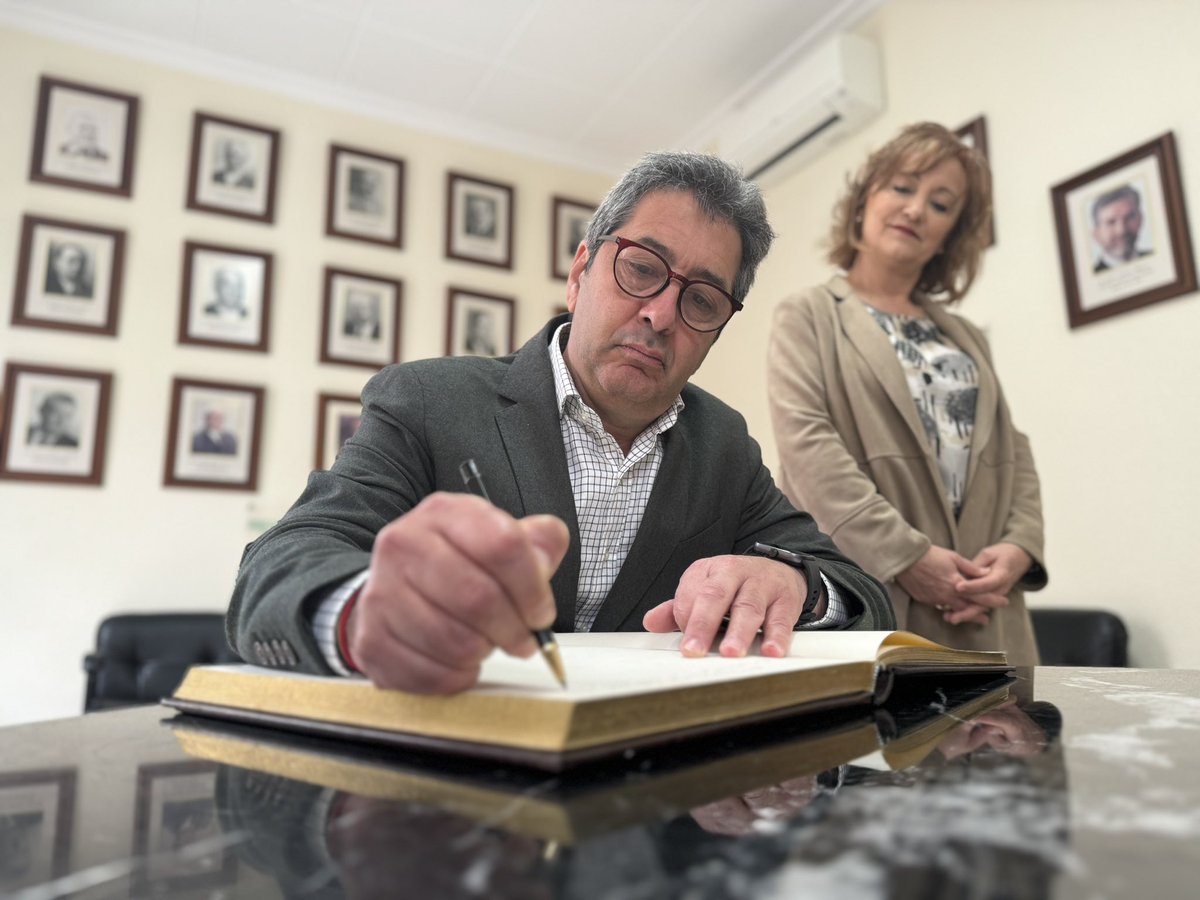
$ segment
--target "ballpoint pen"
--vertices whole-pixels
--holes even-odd
[[[538,643],[541,652],[556,679],[562,687],[566,687],[566,678],[557,641],[552,629],[531,629]],[[459,471],[464,483],[468,490],[485,500],[491,502],[474,458],[469,458],[460,464]]]

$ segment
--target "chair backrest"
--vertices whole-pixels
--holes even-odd
[[[1040,608],[1030,610],[1036,639],[1042,664],[1054,666],[1086,666],[1123,667],[1128,665],[1127,651],[1128,635],[1123,621],[1115,614],[1105,610],[1065,608]]]
[[[142,613],[114,615],[103,620],[98,629],[95,651],[85,656],[84,667],[88,674],[84,711],[158,702],[176,689],[189,665],[241,661],[226,643],[223,613]]]

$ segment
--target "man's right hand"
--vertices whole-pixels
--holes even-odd
[[[376,535],[367,579],[347,624],[348,648],[355,664],[376,686],[420,693],[456,693],[476,684],[482,660],[496,647],[524,658],[538,650],[530,629],[550,627],[557,613],[549,581],[565,554],[570,540],[567,526],[555,516],[539,515],[517,519],[477,496],[454,493],[434,493]]]

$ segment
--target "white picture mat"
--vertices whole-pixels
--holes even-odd
[[[333,226],[335,230],[349,232],[381,240],[392,241],[396,240],[399,221],[396,208],[398,180],[401,171],[398,165],[347,151],[339,151],[335,158],[335,180]],[[379,181],[376,195],[381,203],[378,211],[351,208],[351,193],[350,188],[351,170],[356,168],[375,173]]]
[[[95,446],[97,420],[102,383],[92,378],[22,372],[16,378],[12,420],[12,433],[5,462],[6,468],[12,472],[78,476],[91,475]],[[76,401],[72,424],[78,439],[77,447],[27,444],[29,429],[39,420],[38,406],[47,395],[59,392],[71,395]]]
[[[111,301],[112,268],[115,256],[115,241],[112,236],[93,232],[48,225],[37,225],[34,230],[25,295],[25,313],[31,317],[75,324],[102,326],[107,322]],[[88,254],[92,289],[92,298],[46,292],[45,288],[52,244],[72,243],[80,245]]]
[[[125,143],[129,107],[127,102],[62,86],[51,86],[41,171],[47,175],[79,180],[112,187],[118,187],[122,180],[126,150]],[[105,159],[62,153],[62,147],[71,137],[81,120],[86,120],[94,126],[97,146],[108,155]]]
[[[1175,281],[1177,276],[1172,250],[1158,157],[1149,156],[1069,192],[1066,197],[1074,267],[1078,274],[1080,309],[1085,312],[1132,295],[1142,293]],[[1092,204],[1098,196],[1123,185],[1130,185],[1140,195],[1143,220],[1136,249],[1149,252],[1118,267],[1099,272],[1092,271],[1100,251],[1092,235]]]
[[[185,385],[181,392],[173,468],[176,479],[185,480],[227,482],[238,484],[249,481],[253,447],[253,426],[257,412],[255,395],[244,391]],[[231,454],[199,453],[193,451],[193,437],[205,427],[205,415],[212,410],[221,411],[224,421],[224,430],[233,434],[237,442],[235,452]]]
[[[271,135],[210,121],[200,121],[201,135],[195,198],[202,204],[258,215],[266,213],[269,184],[274,174],[271,170]],[[253,187],[219,184],[212,179],[219,165],[218,150],[223,143],[230,140],[243,142],[247,146],[255,175]]]
[[[20,827],[23,837],[28,838],[29,855],[25,871],[19,879],[0,880],[0,890],[6,895],[19,889],[50,881],[54,876],[54,864],[59,834],[65,823],[59,821],[61,782],[55,781],[0,786],[0,817],[9,817],[13,828]]]
[[[193,252],[192,260],[187,331],[189,336],[229,342],[257,345],[262,339],[262,310],[265,291],[266,263],[262,257],[200,249]],[[243,296],[247,312],[244,318],[232,319],[206,312],[206,307],[213,301],[217,274],[219,269],[234,269],[242,275]]]
[[[328,355],[374,363],[382,366],[393,362],[393,336],[396,332],[397,289],[395,285],[383,281],[344,274],[334,274],[331,280],[331,306],[326,351]],[[346,334],[344,328],[351,290],[375,296],[378,302],[379,334],[375,337]]]

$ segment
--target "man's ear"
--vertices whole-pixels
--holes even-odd
[[[589,258],[586,242],[581,241],[577,248],[575,256],[568,274],[567,297],[567,307],[569,312],[574,314],[580,287],[580,279],[585,276],[585,271]]]

